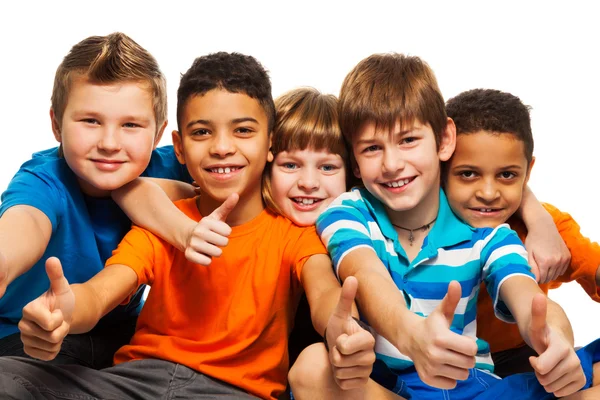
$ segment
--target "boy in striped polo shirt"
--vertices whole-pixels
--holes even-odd
[[[440,186],[440,162],[450,159],[455,147],[456,133],[453,121],[447,118],[443,99],[432,71],[422,59],[396,54],[372,55],[360,62],[345,79],[340,93],[340,122],[342,130],[352,149],[354,173],[365,185],[339,197],[317,221],[317,228],[332,257],[336,273],[342,281],[350,275],[359,279],[357,301],[361,315],[376,331],[376,361],[372,377],[378,384],[388,389],[384,397],[457,399],[492,398],[550,398],[572,394],[587,384],[582,364],[574,350],[572,330],[563,310],[541,293],[527,263],[526,251],[516,234],[506,224],[495,228],[471,228],[454,215]],[[515,376],[503,381],[492,374],[493,368],[488,344],[476,338],[476,303],[481,281],[486,283],[498,319],[517,322],[522,336],[540,355],[531,359],[536,374]]]

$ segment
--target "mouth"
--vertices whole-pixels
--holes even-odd
[[[242,169],[244,167],[240,166],[218,166],[220,167],[215,167],[205,168],[205,171],[216,174],[218,174],[222,175],[234,173]]]
[[[301,211],[311,211],[317,208],[324,199],[317,198],[301,197],[294,197],[290,198],[295,208]]]
[[[103,171],[107,171],[109,172],[117,170],[121,165],[125,164],[125,161],[116,160],[100,159],[91,159],[91,160],[97,168]]]
[[[483,215],[493,215],[497,214],[503,210],[503,208],[499,208],[479,207],[469,207],[468,209],[474,212],[479,213]]]
[[[417,176],[412,176],[414,177],[403,178],[393,181],[385,182],[379,184],[387,188],[393,189],[398,188],[405,187],[403,186],[407,185],[413,181],[416,177]]]

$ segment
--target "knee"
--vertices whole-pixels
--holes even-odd
[[[293,366],[291,368],[288,375],[289,382],[295,397],[300,398],[313,398],[304,394],[308,392],[325,388],[332,379],[332,374],[327,351],[322,343],[317,343],[308,347],[301,352]]]

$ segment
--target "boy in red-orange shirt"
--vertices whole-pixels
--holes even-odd
[[[533,154],[533,137],[531,131],[529,109],[516,96],[496,90],[475,89],[460,94],[447,102],[447,115],[454,120],[457,131],[457,144],[454,154],[444,167],[445,187],[449,202],[454,212],[472,227],[494,227],[508,222],[524,242],[528,230],[515,213],[519,209],[535,158]],[[600,301],[598,285],[600,281],[600,246],[582,235],[578,225],[569,215],[548,204],[542,204],[553,219],[558,231],[571,253],[571,261],[566,271],[555,280],[539,285],[545,293],[564,282],[577,281],[594,301]],[[529,361],[529,356],[537,356],[536,352],[525,344],[516,325],[503,322],[495,317],[491,297],[483,294],[478,299],[477,334],[489,343],[495,367],[494,372],[502,377],[517,373],[534,371]],[[595,364],[595,384],[600,383],[600,369]]]

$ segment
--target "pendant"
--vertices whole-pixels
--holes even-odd
[[[413,244],[414,238],[413,231],[411,230],[409,230],[409,245],[412,246]]]

